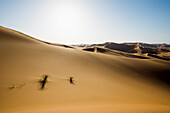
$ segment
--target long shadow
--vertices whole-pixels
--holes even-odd
[[[155,55],[151,54],[148,54],[148,56],[154,57],[160,59],[168,61],[170,60],[170,58],[166,58]]]

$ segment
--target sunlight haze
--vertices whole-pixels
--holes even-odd
[[[137,42],[160,43],[170,43],[170,0],[14,0],[0,0],[0,12],[1,16],[0,21],[0,25],[6,27],[14,29],[25,33],[39,39],[51,42],[69,44],[92,43],[102,43],[107,41],[118,42]]]

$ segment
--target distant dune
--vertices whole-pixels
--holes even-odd
[[[17,31],[2,27],[0,27],[0,80],[0,95],[1,99],[0,108],[0,113],[170,113],[170,79],[169,75],[170,71],[169,52],[169,45],[160,45],[134,44],[126,43],[122,44],[108,43],[97,45],[85,45],[71,46],[63,44],[55,44],[39,40]],[[42,84],[44,85],[42,89]]]
[[[120,52],[133,53],[138,53],[138,55],[146,56],[146,55],[151,57],[169,61],[170,59],[170,45],[168,44],[154,44],[138,43],[123,43],[119,44],[111,42],[105,42],[107,43],[100,44],[96,44],[86,45],[88,44],[80,45],[75,45],[73,46],[82,47],[101,47],[113,50],[115,51],[115,50]],[[84,50],[86,50],[85,48]]]

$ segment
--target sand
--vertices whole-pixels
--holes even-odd
[[[46,43],[16,31],[2,27],[0,27],[0,98],[0,113],[170,113],[170,89],[168,75],[170,72],[170,62],[157,59],[146,59],[131,57],[127,57],[123,54],[121,55],[107,54],[84,51],[83,50],[69,47],[58,44],[54,44]],[[48,76],[47,82],[44,89],[41,89],[41,85],[39,81],[46,73]],[[73,77],[74,84],[70,84],[69,77]]]

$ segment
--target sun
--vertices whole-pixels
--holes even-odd
[[[37,13],[37,15],[40,15],[41,19],[42,20],[38,20],[38,23],[40,23],[41,33],[46,41],[55,41],[60,42],[61,39],[61,43],[78,42],[79,42],[81,35],[81,38],[86,39],[87,35],[89,35],[92,32],[91,27],[89,27],[90,23],[92,23],[90,16],[90,9],[88,9],[87,4],[84,2],[77,0],[71,1],[73,0],[55,0],[52,2],[44,2],[39,9]]]
[[[84,17],[85,17],[85,13],[80,4],[76,3],[78,2],[61,1],[54,4],[49,5],[45,12],[49,12],[44,14],[44,18],[42,19],[45,19],[46,24],[51,27],[55,30],[63,37],[73,37],[77,35],[78,36],[84,28],[86,26],[85,23],[86,21]]]
[[[56,16],[55,14],[56,18],[56,21],[57,19],[58,23],[62,29],[64,29],[68,31],[76,30],[77,31],[82,25],[82,23],[83,19],[79,8],[74,5],[76,4],[70,3],[66,3],[62,5],[58,8],[57,7],[57,12],[58,12]]]

